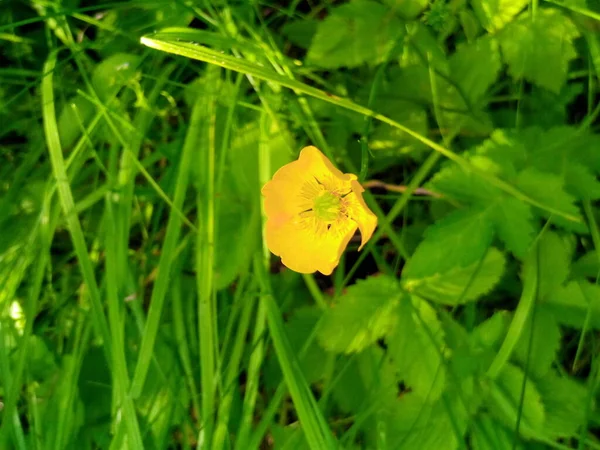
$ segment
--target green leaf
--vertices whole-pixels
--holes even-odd
[[[394,366],[384,354],[382,349],[372,346],[357,354],[350,357],[342,356],[338,359],[338,366],[342,368],[336,378],[332,393],[338,405],[343,411],[358,414],[363,413],[366,406],[374,404],[381,408],[387,408],[393,406],[398,396],[398,384]]]
[[[452,390],[446,394],[444,399],[433,402],[426,401],[413,393],[402,395],[394,405],[385,411],[385,428],[388,444],[386,448],[390,450],[452,450],[458,448],[466,431],[468,419],[467,410],[473,410],[477,407],[471,403],[472,379],[462,380],[461,386],[456,387],[462,391],[457,395],[456,390]]]
[[[404,268],[402,275],[403,282],[410,284],[410,281],[438,273],[443,273],[458,266],[466,267],[482,259],[490,245],[493,232],[492,225],[488,217],[487,211],[479,209],[464,210],[454,212],[427,229],[423,240]]]
[[[575,199],[564,190],[564,183],[561,177],[553,174],[542,172],[532,168],[523,170],[518,176],[517,185],[521,190],[532,198],[574,216],[580,216],[579,209],[574,205]]]
[[[427,186],[432,190],[461,203],[474,204],[485,206],[495,199],[500,193],[498,189],[492,186],[482,177],[452,162],[447,162],[432,178]],[[493,161],[489,159],[488,167],[492,167]]]
[[[384,0],[384,3],[388,4],[391,7],[393,11],[397,13],[401,16],[406,19],[414,19],[427,7],[431,0]]]
[[[313,307],[302,307],[294,310],[293,316],[285,323],[286,331],[293,351],[300,354],[305,342],[309,339],[321,316],[322,312]],[[317,381],[323,377],[326,369],[324,362],[327,355],[321,346],[314,340],[305,351],[303,357],[299,359],[300,366],[307,382],[311,383]],[[275,386],[282,380],[282,375],[276,355],[270,355],[265,372],[266,383],[270,388]]]
[[[394,333],[388,338],[388,348],[392,359],[400,377],[413,393],[429,402],[433,402],[441,395],[445,385],[446,371],[442,358],[445,345],[443,329],[435,310],[425,301],[417,297],[413,296],[403,298],[398,308],[398,322]]]
[[[369,139],[369,146],[375,159],[376,170],[388,161],[393,164],[397,162],[398,156],[403,155],[411,156],[416,159],[426,147],[419,141],[401,131],[386,124],[376,124],[372,134]],[[374,103],[374,108],[406,126],[424,135],[429,132],[427,113],[423,107],[414,103],[394,98],[393,93],[397,88],[392,84],[386,82],[378,92],[377,99]]]
[[[448,64],[446,56],[446,49],[439,41],[433,32],[430,27],[418,21],[412,21],[405,24],[407,34],[405,38],[405,42],[399,62],[401,67],[409,67],[415,65],[420,65],[425,68],[431,67],[444,73],[448,73]],[[406,96],[407,92],[402,92],[402,96]]]
[[[588,389],[580,383],[572,378],[561,376],[557,373],[553,371],[547,374],[544,378],[538,380],[537,385],[542,397],[546,412],[546,419],[544,429],[545,433],[553,438],[560,438],[576,436],[579,428],[584,425],[588,400]]]
[[[308,49],[313,38],[317,30],[319,22],[315,20],[307,19],[287,22],[282,29],[282,33],[294,44],[304,49]]]
[[[214,276],[215,286],[217,290],[223,289],[230,285],[238,275],[248,268],[252,255],[257,244],[260,231],[260,221],[259,212],[256,208],[252,208],[235,198],[225,196],[220,199],[220,206],[218,216],[218,226],[216,232],[215,272]]]
[[[511,320],[511,314],[507,311],[498,311],[477,326],[471,334],[470,340],[477,346],[482,346],[486,348],[495,349],[499,348],[505,336]]]
[[[477,39],[470,43],[459,46],[458,49],[449,59],[450,71],[452,77],[468,98],[473,103],[478,102],[496,80],[502,67],[498,43],[488,36]]]
[[[503,195],[500,201],[494,204],[492,210],[492,217],[498,236],[512,253],[519,258],[524,258],[533,242],[534,237],[537,231],[532,211],[530,206],[512,197]]]
[[[474,10],[482,26],[487,30],[491,32],[497,31],[503,27],[513,19],[529,2],[528,0],[472,0],[471,2]]]
[[[388,8],[371,0],[354,0],[349,3],[333,8],[330,14],[319,25],[308,52],[307,61],[320,67],[328,69],[343,67],[356,67],[366,63],[371,64],[377,64],[383,62],[404,33],[402,23]]]
[[[572,250],[568,247],[566,243],[557,233],[551,232],[546,232],[540,237],[539,248],[539,266],[538,297],[542,302],[550,295],[554,293],[566,280],[569,274]]]
[[[504,271],[505,259],[502,253],[496,249],[490,247],[482,262],[476,261],[467,266],[457,266],[443,273],[438,273],[417,279],[406,280],[403,284],[406,289],[430,300],[447,305],[453,305],[460,304],[475,300],[491,291],[500,279]]]
[[[395,309],[403,295],[395,278],[387,276],[377,276],[361,281],[349,287],[336,304],[324,313],[318,336],[320,344],[326,349],[333,352],[344,353],[359,352],[389,332],[397,320]]]
[[[470,435],[473,450],[524,450],[525,448],[522,442],[515,437],[514,431],[507,428],[492,417],[487,413],[483,413],[478,415],[473,424]]]
[[[598,252],[594,248],[594,250],[587,252],[574,263],[571,268],[571,274],[572,278],[590,278],[595,279],[600,277],[600,261],[598,256]]]
[[[122,53],[118,53],[102,61],[94,70],[92,77],[92,84],[101,101],[106,101],[116,91],[118,91],[124,85],[133,80],[136,75],[137,67],[140,61],[140,57],[136,55]]]
[[[564,286],[553,291],[546,299],[544,306],[550,309],[561,324],[579,329],[583,328],[589,312],[589,320],[588,327],[596,330],[600,329],[600,286],[583,280],[579,280],[571,282]]]
[[[506,27],[498,36],[505,60],[509,67],[509,74],[517,80],[524,79],[547,89],[557,94],[566,81],[569,63],[577,54],[572,42],[579,34],[578,30],[569,18],[556,9],[539,9],[534,17],[527,13],[522,14],[518,19]]]
[[[520,432],[527,437],[540,433],[543,429],[545,418],[545,412],[540,393],[529,378],[525,378],[523,371],[519,368],[511,364],[505,364],[497,379],[491,388],[488,406],[490,413],[510,429],[515,429],[519,416],[519,412],[521,408],[520,421]],[[524,380],[526,380],[523,401],[521,405],[521,396]]]
[[[522,367],[528,366],[528,373],[537,379],[547,374],[550,369],[560,347],[561,339],[561,332],[557,321],[553,313],[543,308],[537,308],[528,319],[517,343],[515,347],[513,356],[520,362]],[[544,261],[541,257],[539,261]]]

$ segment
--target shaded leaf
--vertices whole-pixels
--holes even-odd
[[[577,280],[555,290],[547,297],[544,306],[554,312],[555,316],[560,323],[569,326],[579,329],[583,328],[587,318],[588,321],[587,326],[594,329],[600,329],[600,286],[591,283],[583,280]]]
[[[377,276],[361,281],[349,287],[345,293],[339,297],[338,303],[325,312],[318,334],[320,344],[329,351],[348,353],[361,351],[391,330],[397,319],[395,311],[397,304],[403,295],[395,278],[384,276]]]
[[[482,261],[477,261],[467,266],[457,266],[443,273],[439,273],[417,279],[411,279],[403,283],[405,288],[427,299],[448,305],[460,304],[475,300],[491,291],[500,279],[504,271],[505,259],[502,253],[496,249],[490,248]]]
[[[446,371],[442,358],[444,347],[444,332],[435,310],[425,301],[417,297],[404,297],[398,308],[398,322],[394,333],[389,336],[388,343],[390,354],[401,380],[412,389],[413,393],[430,402],[439,398],[445,385]]]
[[[529,2],[526,0],[471,0],[472,6],[482,26],[487,30],[491,32],[499,30],[512,20]]]
[[[557,373],[553,371],[548,373],[545,377],[537,381],[537,385],[542,397],[546,412],[545,433],[554,438],[576,436],[580,427],[584,425],[589,395],[588,389],[580,383],[569,377],[561,376]]]
[[[561,339],[561,334],[559,326],[553,313],[543,308],[537,308],[529,317],[522,332],[514,350],[513,356],[520,362],[522,367],[527,366],[527,372],[537,379],[547,374],[550,369],[560,347]]]
[[[502,66],[499,49],[497,42],[491,38],[486,36],[478,39],[472,42],[458,47],[458,50],[449,58],[450,72],[452,77],[468,99],[473,103],[477,102],[482,98],[489,88],[496,80]]]
[[[540,393],[530,379],[525,377],[521,368],[511,364],[505,364],[498,378],[491,388],[489,402],[490,413],[510,429],[514,429],[520,416],[520,431],[527,437],[537,434],[542,431],[545,419],[545,412]],[[525,387],[523,400],[521,403],[521,396],[525,380]]]
[[[479,209],[454,212],[427,229],[424,240],[420,243],[415,252],[404,268],[402,275],[402,283],[410,289],[423,278],[437,274],[443,274],[458,267],[466,268],[479,261],[483,258],[491,242],[493,234],[493,228],[486,211]]]
[[[370,0],[354,0],[349,3],[333,8],[330,14],[319,25],[308,52],[307,61],[323,68],[354,67],[367,63],[374,64],[383,62],[404,33],[401,21],[385,6]]]

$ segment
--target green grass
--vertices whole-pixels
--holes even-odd
[[[0,379],[0,449],[439,449],[600,449],[598,330],[600,326],[599,138],[600,35],[595,1],[467,2],[370,0],[291,2],[184,1],[34,1],[0,3]],[[360,253],[353,238],[332,276],[292,273],[267,249],[261,187],[306,145],[317,145],[342,171],[406,189],[367,188],[363,198],[378,218],[378,229]]]

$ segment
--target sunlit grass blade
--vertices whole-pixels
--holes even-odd
[[[217,359],[215,285],[214,275],[215,271],[215,241],[216,227],[215,204],[216,124],[216,88],[213,87],[206,97],[198,96],[197,103],[203,110],[203,122],[199,128],[199,132],[203,134],[202,144],[200,148],[200,177],[196,199],[199,218],[196,246],[196,276],[198,300],[198,319],[202,400],[202,438],[198,441],[202,448],[210,448],[214,430],[216,391],[218,377],[216,363]],[[209,79],[219,79],[220,70],[216,68],[208,74]],[[214,86],[219,84],[210,83]]]
[[[571,221],[580,222],[580,218],[559,210],[551,206],[543,204],[525,194],[511,184],[491,174],[475,167],[461,156],[436,143],[428,138],[385,116],[348,100],[307,85],[258,65],[205,47],[183,42],[162,41],[145,35],[141,40],[142,44],[155,49],[193,59],[202,61],[228,69],[250,75],[268,81],[276,83],[300,93],[306,94],[335,105],[378,120],[402,131],[470,171],[486,178],[488,182],[512,196],[548,212],[565,218]]]
[[[301,371],[297,358],[292,349],[285,331],[281,312],[272,294],[266,272],[262,261],[262,257],[257,255],[254,267],[261,289],[261,296],[260,301],[264,305],[270,333],[284,377],[309,446],[314,449],[337,449],[336,441]]]
[[[111,342],[108,324],[103,310],[100,293],[94,274],[94,269],[86,245],[80,221],[76,215],[73,197],[69,184],[58,131],[54,104],[53,75],[57,57],[57,52],[52,50],[44,66],[45,77],[42,82],[42,106],[45,135],[53,172],[57,183],[59,196],[65,218],[85,283],[87,287],[92,308],[92,316],[97,332],[103,341],[103,347],[107,361],[112,361]]]
[[[133,401],[129,393],[129,384],[130,380],[127,368],[123,327],[123,303],[119,297],[118,282],[121,276],[117,272],[118,263],[116,246],[117,246],[115,222],[114,218],[112,200],[109,195],[105,200],[106,223],[106,286],[110,327],[112,339],[113,359],[113,368],[114,372],[113,381],[119,403],[122,408],[122,415],[128,431],[128,439],[135,448],[143,448],[143,443]]]

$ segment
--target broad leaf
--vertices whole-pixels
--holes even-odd
[[[505,60],[509,67],[509,72],[513,78],[518,80],[523,78],[542,87],[557,93],[566,82],[569,63],[577,54],[572,42],[580,34],[570,19],[557,9],[539,9],[534,17],[527,13],[522,14],[518,19],[503,29],[499,36],[500,43]]]
[[[454,270],[458,267],[467,267],[481,260],[484,256],[491,242],[493,234],[493,227],[486,210],[473,209],[464,211],[458,211],[451,214],[426,230],[424,238],[404,268],[402,275],[402,280],[405,286],[409,287],[416,282],[425,277]]]
[[[426,301],[414,296],[404,298],[400,303],[398,310],[398,322],[394,333],[389,336],[388,343],[390,354],[400,378],[417,395],[430,403],[439,398],[445,385],[446,371],[442,357],[444,349],[444,331],[435,311]]]
[[[579,382],[569,377],[561,376],[557,373],[552,371],[543,378],[537,381],[537,385],[542,397],[546,412],[545,432],[554,438],[576,436],[580,427],[584,425],[587,406],[589,399],[589,392],[587,388]]]
[[[528,373],[537,378],[541,377],[547,374],[551,367],[556,357],[561,341],[561,332],[557,321],[553,313],[543,308],[537,308],[529,318],[521,334],[514,351],[514,357],[520,362],[522,367],[527,366]]]
[[[405,288],[427,299],[448,305],[460,304],[475,300],[491,291],[500,279],[504,271],[505,259],[502,253],[491,247],[481,261],[477,261],[467,266],[457,266],[443,273],[438,273],[420,278],[407,280],[404,284]]]
[[[545,419],[545,412],[540,393],[529,378],[525,378],[523,371],[519,368],[511,364],[506,364],[491,389],[488,407],[490,412],[494,416],[510,429],[514,429],[520,416],[520,430],[524,436],[532,436],[542,431]],[[521,399],[522,392],[524,392],[523,402]],[[525,390],[522,389],[525,380]]]
[[[356,67],[366,63],[377,64],[384,61],[400,39],[404,33],[402,23],[389,8],[371,0],[354,0],[349,3],[334,8],[331,12],[319,25],[308,52],[307,61],[323,68],[329,69],[343,67]]]
[[[583,280],[579,280],[571,282],[564,286],[553,291],[546,299],[544,306],[554,312],[557,319],[561,324],[581,329],[585,326],[598,330],[600,327],[600,286]]]
[[[528,0],[471,0],[473,8],[482,26],[487,30],[491,32],[499,30],[512,20],[529,2]]]
[[[384,276],[378,276],[369,278],[349,287],[346,292],[340,297],[338,303],[325,312],[318,334],[320,345],[330,351],[344,353],[358,352],[382,337],[391,330],[397,319],[396,308],[403,295],[395,278]]]

